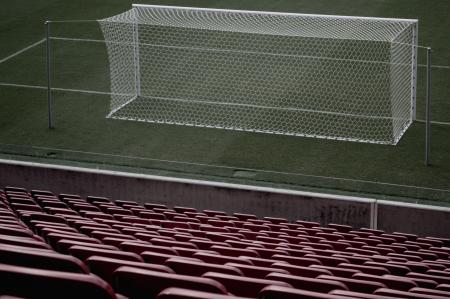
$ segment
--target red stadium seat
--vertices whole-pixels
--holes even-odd
[[[85,262],[89,268],[91,272],[97,275],[106,281],[113,285],[113,274],[115,270],[122,266],[129,266],[149,270],[167,273],[174,273],[170,268],[163,265],[152,264],[139,262],[130,261],[99,256],[93,256],[88,258]]]
[[[50,251],[46,249],[40,249],[9,245],[0,245],[0,263],[26,267],[43,269],[47,270],[62,271],[77,273],[88,273],[86,266],[81,261],[74,257]]]
[[[244,276],[244,272],[237,267],[228,264],[222,265],[214,264],[210,263],[200,262],[193,260],[182,258],[174,258],[170,258],[164,263],[178,274],[200,276],[207,272],[215,272],[233,275]]]
[[[198,291],[173,287],[172,288],[168,288],[162,291],[155,299],[249,299],[251,298],[238,297],[231,295],[226,295],[218,294],[207,292]]]
[[[270,285],[272,286],[268,286],[261,290],[258,297],[260,299],[349,299],[349,297],[322,293],[310,291],[291,288],[287,287],[280,286],[276,286]]]
[[[237,296],[250,297],[254,298],[258,296],[259,292],[265,287],[269,285],[276,285],[280,286],[291,287],[288,283],[283,282],[274,280],[252,278],[225,274],[213,272],[207,272],[201,276],[207,278],[217,281],[225,286],[229,292]]]
[[[132,261],[143,262],[143,259],[138,255],[134,253],[115,250],[110,250],[98,248],[83,246],[76,245],[69,248],[69,253],[74,256],[75,256],[83,261],[92,256],[100,256],[113,258],[127,260]]]
[[[337,289],[348,290],[347,286],[343,283],[339,281],[314,278],[303,277],[294,275],[278,273],[271,273],[266,276],[266,279],[281,281],[285,282],[293,286],[294,288],[324,293],[328,293],[332,290]]]
[[[88,274],[83,274],[45,270],[29,268],[0,264],[0,294],[31,298],[59,299],[63,297],[69,299],[89,298],[108,299],[115,299],[116,296],[111,288],[107,283],[96,276]]]
[[[227,294],[227,291],[223,285],[214,280],[202,277],[197,277],[146,270],[127,266],[122,266],[115,271],[113,275],[114,279],[114,288],[120,293],[134,299],[141,299],[154,298],[163,290],[170,287],[177,287],[220,294]]]

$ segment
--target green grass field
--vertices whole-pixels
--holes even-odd
[[[36,1],[16,0],[3,4],[0,15],[0,157],[152,173],[302,189],[321,189],[338,193],[353,192],[380,197],[396,196],[400,200],[450,205],[450,197],[450,41],[448,34],[450,27],[450,2],[443,0],[428,1],[424,0],[335,0],[223,1],[139,1],[140,3],[238,9],[404,18],[419,18],[419,44],[433,47],[433,65],[446,67],[433,67],[433,94],[432,117],[435,122],[432,128],[431,167],[424,167],[424,122],[414,122],[397,146],[379,145],[265,134],[106,119],[109,108],[109,95],[100,93],[86,93],[67,89],[109,92],[109,73],[105,45],[101,43],[61,40],[52,40],[52,59],[54,95],[54,130],[47,129],[47,113],[45,85],[45,46],[42,42],[7,60],[10,55],[44,39],[44,20],[97,19],[120,13],[130,8],[132,2],[116,0],[56,0]],[[84,39],[102,39],[97,23],[52,23],[51,36]],[[424,120],[424,69],[421,65],[419,71],[417,119]],[[423,65],[425,52],[421,52],[419,63]]]

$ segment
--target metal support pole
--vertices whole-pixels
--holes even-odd
[[[47,85],[47,91],[48,113],[48,128],[51,129],[53,128],[52,117],[52,103],[51,82],[51,64],[50,60],[51,56],[50,49],[51,49],[50,42],[50,21],[46,21],[45,24],[46,47],[46,63]]]
[[[431,68],[432,54],[432,50],[431,48],[427,48],[427,77],[426,81],[427,85],[426,90],[426,127],[425,156],[425,165],[428,166],[430,165],[430,157],[431,135]]]

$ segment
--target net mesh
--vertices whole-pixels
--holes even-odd
[[[292,135],[388,144],[396,144],[411,123],[414,117],[415,89],[416,40],[417,22],[410,20],[398,20],[218,10],[153,6],[136,6],[127,12],[99,21],[106,41],[110,65],[112,97],[109,117],[121,119]]]

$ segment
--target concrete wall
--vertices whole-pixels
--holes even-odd
[[[331,223],[349,224],[355,227],[369,227],[373,224],[372,213],[373,199],[350,197],[258,187],[163,177],[107,171],[12,161],[0,160],[0,188],[4,186],[20,186],[29,189],[41,189],[50,190],[55,193],[72,193],[84,196],[89,195],[105,196],[115,200],[134,200],[142,203],[147,202],[163,203],[169,206],[180,205],[204,209],[222,210],[229,213],[238,212],[255,214],[260,217],[267,216],[317,221],[324,225]],[[450,208],[437,211],[410,206],[406,207],[381,202],[378,206],[378,227],[387,231],[400,231],[435,236],[450,237]]]

